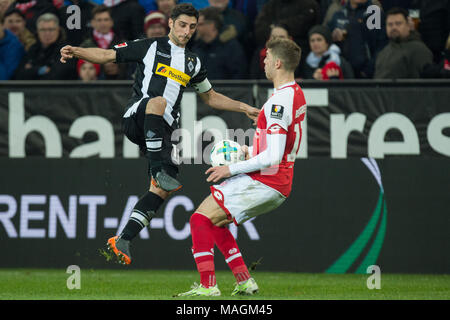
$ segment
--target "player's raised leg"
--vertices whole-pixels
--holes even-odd
[[[134,207],[127,223],[120,235],[118,236],[111,237],[107,242],[108,249],[116,255],[120,263],[128,265],[131,264],[132,259],[130,249],[131,240],[135,238],[143,228],[147,227],[159,208],[167,197],[168,197],[169,193],[157,187],[152,183],[148,192],[141,196]]]
[[[145,109],[144,132],[151,175],[155,181],[158,187],[168,192],[178,190],[181,186],[180,182],[176,179],[176,175],[170,167],[166,165],[165,160],[162,155],[163,148],[167,143],[164,131],[165,126],[167,125],[163,117],[167,104],[166,98],[160,97],[156,97],[149,100]]]

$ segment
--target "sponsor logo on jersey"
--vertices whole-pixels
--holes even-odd
[[[284,107],[280,105],[272,105],[271,114],[271,118],[277,119],[281,120],[283,116]]]
[[[116,49],[120,48],[127,47],[127,43],[125,41],[124,43],[118,44],[114,46]]]
[[[156,74],[166,77],[172,80],[177,82],[186,87],[189,82],[191,78],[191,77],[183,72],[180,71],[167,65],[160,63],[159,62],[156,68]]]
[[[167,70],[166,67],[162,66],[157,69],[157,73],[164,73],[162,74],[166,73]]]
[[[230,249],[228,253],[231,255],[236,253],[238,250],[235,248],[231,248],[233,249]]]

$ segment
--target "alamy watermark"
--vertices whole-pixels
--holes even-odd
[[[66,12],[69,16],[66,21],[66,26],[68,30],[81,30],[81,10],[79,6],[77,5],[71,5],[67,7]]]
[[[71,265],[67,267],[66,272],[66,273],[71,275],[67,278],[66,285],[69,290],[77,289],[77,290],[81,289],[81,270],[79,266],[75,265]]]
[[[372,265],[368,267],[366,271],[369,274],[373,274],[367,278],[367,288],[371,290],[376,289],[381,289],[381,270],[379,266],[377,265]]]
[[[81,8],[77,5],[71,5],[67,7],[66,12],[69,15],[66,21],[66,26],[68,30],[81,30]],[[366,10],[367,20],[366,25],[369,30],[377,29],[381,29],[381,8],[376,5],[370,5]]]
[[[225,134],[218,129],[210,128],[204,132],[202,129],[202,123],[199,123],[195,130],[194,134],[184,128],[175,129],[171,136],[171,140],[173,148],[171,157],[173,162],[178,165],[183,164],[211,164],[211,150],[215,144],[224,139],[236,141],[242,146],[248,141],[254,140],[254,135],[259,136],[257,145],[253,144],[252,147],[259,149],[261,154],[267,147],[266,140],[274,126],[270,130],[257,128],[256,130],[252,128],[246,130],[240,129],[227,129]],[[300,149],[301,135],[300,123],[295,126],[295,134],[293,144],[289,145],[289,149],[281,150],[281,146],[277,143],[272,143],[270,147],[270,154],[266,153],[262,156],[257,158],[257,162],[261,165],[260,175],[273,175],[278,173],[278,165],[282,159],[274,159],[271,155],[283,155],[287,162],[294,162]],[[203,148],[204,143],[208,144]],[[250,158],[253,155],[249,154]]]
[[[381,9],[379,6],[375,5],[371,5],[367,8],[366,13],[367,17],[366,24],[367,28],[370,30],[378,29],[379,31],[381,28]]]

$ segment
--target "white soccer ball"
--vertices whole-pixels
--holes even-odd
[[[222,140],[215,144],[211,150],[210,157],[212,167],[213,166],[220,166],[229,165],[244,160],[245,155],[241,148],[240,144],[234,141],[230,140]]]

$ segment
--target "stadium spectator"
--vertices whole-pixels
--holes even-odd
[[[426,64],[431,64],[433,60],[433,56],[431,52],[421,40],[419,34],[415,31],[410,29],[408,22],[408,10],[401,8],[392,8],[386,15],[386,30],[389,41],[388,45],[380,52],[376,60],[375,77],[379,79],[415,78],[419,78]]]
[[[247,19],[242,13],[237,10],[233,9],[229,7],[229,0],[209,0],[210,6],[218,9],[223,17],[223,31],[222,29],[219,36],[222,43],[235,38],[244,46],[247,40],[248,24]]]
[[[20,10],[24,14],[26,21],[26,25],[27,29],[31,31],[32,33],[36,34],[37,30],[36,29],[36,23],[38,18],[45,13],[51,13],[57,15],[59,14],[56,8],[53,4],[52,0],[16,0],[11,4],[9,8],[16,8]]]
[[[138,0],[138,3],[144,8],[145,14],[147,14],[152,11],[154,11],[158,9],[156,4],[157,0]]]
[[[249,21],[253,22],[255,19],[259,11],[258,7],[258,3],[261,3],[261,7],[268,0],[231,0],[231,6],[232,8],[237,10],[244,14],[244,15],[248,20]]]
[[[0,16],[4,16],[2,15],[5,14],[8,9],[10,9],[11,4],[15,1],[13,0],[0,0]]]
[[[79,78],[84,82],[88,82],[97,80],[100,73],[101,69],[99,64],[95,64],[81,59],[79,59],[77,63],[77,70]]]
[[[11,8],[5,13],[4,18],[4,27],[10,31],[15,35],[16,35],[24,47],[27,52],[31,46],[36,42],[36,37],[26,28],[26,24],[25,17],[19,9]]]
[[[38,41],[31,47],[22,60],[15,76],[15,80],[68,80],[77,78],[76,72],[75,63],[65,64],[61,64],[59,61],[60,49],[66,44],[64,31],[59,27],[59,18],[55,15],[51,13],[45,13],[37,19],[37,23]]]
[[[10,31],[4,28],[4,18],[0,13],[0,80],[7,80],[11,79],[23,56],[25,52],[23,46],[20,42],[18,38]]]
[[[408,10],[418,2],[422,0],[380,0],[381,4],[382,7],[385,12],[389,11],[391,8],[396,7],[400,7]]]
[[[324,25],[328,25],[328,24],[331,20],[331,19],[336,12],[342,9],[342,5],[343,1],[341,0],[320,0],[321,18],[322,24]]]
[[[332,18],[335,13],[343,9],[343,8],[345,4],[348,0],[319,0],[320,2],[321,11],[322,19],[322,23],[323,25],[328,26],[328,25]],[[372,0],[372,4],[375,5],[380,6],[378,7],[383,8],[379,0]],[[412,1],[416,1],[418,0],[414,0]]]
[[[264,67],[264,60],[266,57],[267,49],[265,44],[263,48],[257,48],[254,53],[250,63],[249,73],[251,79],[266,79]],[[284,38],[292,40],[292,36],[290,34],[286,25],[280,24],[274,24],[270,26],[271,30],[269,38],[267,42],[275,38]]]
[[[92,12],[92,16],[91,25],[93,29],[87,38],[81,43],[80,47],[97,47],[105,49],[111,49],[116,45],[125,42],[113,30],[114,22],[111,16],[111,9],[103,4],[94,8]],[[111,62],[103,65],[102,68],[101,79],[110,80],[127,79],[127,64],[119,65]]]
[[[320,8],[316,0],[304,0],[300,1],[294,0],[269,0],[262,8],[255,21],[254,32],[256,46],[264,46],[266,41],[269,37],[270,31],[270,25],[274,23],[286,24],[294,41],[301,47],[302,51],[300,66],[304,66],[304,60],[309,52],[308,35],[309,29],[320,22]]]
[[[196,8],[194,9],[200,10],[209,6],[208,0],[179,0],[178,3],[190,3]]]
[[[135,0],[104,0],[104,4],[111,9],[111,16],[114,22],[114,30],[118,35],[125,40],[131,40],[138,39],[142,34],[144,24],[145,12],[144,8]]]
[[[170,16],[172,9],[176,6],[177,2],[177,0],[156,0],[157,8],[158,11],[163,12],[166,17],[166,20],[168,20]]]
[[[257,15],[260,11],[261,11],[263,7],[269,0],[255,0],[256,2]],[[245,1],[247,0],[242,0]],[[251,1],[253,0],[248,0]]]
[[[335,79],[344,79],[343,72],[341,67],[342,61],[340,54],[340,50],[338,46],[332,43],[331,33],[327,27],[322,25],[315,25],[309,32],[309,41],[311,50],[306,59],[306,63],[303,69],[303,78],[308,79],[324,80]]]
[[[148,14],[145,18],[144,23],[144,31],[147,38],[166,36],[168,32],[168,26],[167,22],[166,17],[162,12],[157,11],[153,11]]]
[[[447,37],[446,47],[439,62],[437,63],[429,64],[425,66],[422,75],[422,77],[427,78],[450,78],[450,34],[448,38]]]
[[[242,47],[236,39],[232,39],[226,42],[219,41],[219,31],[222,27],[223,19],[218,9],[213,7],[208,7],[200,11],[198,22],[197,33],[198,38],[192,47],[192,51],[198,54],[199,58],[206,67],[208,71],[208,79],[243,79],[247,78],[247,61]]]
[[[378,52],[383,49],[387,42],[383,12],[380,9],[381,19],[381,27],[372,29],[367,28],[367,18],[369,17],[366,13],[369,6],[373,4],[372,0],[349,0],[343,8],[335,13],[328,25],[329,28],[332,32],[332,40],[341,48],[342,54],[350,63],[353,69],[356,78],[372,78],[374,73],[375,66],[375,62]]]
[[[320,9],[316,0],[306,0],[302,1],[288,0],[269,0],[262,8],[255,21],[255,34],[257,45],[264,45],[270,34],[270,25],[274,23],[281,23],[288,26],[294,41],[298,44],[307,44],[307,35],[310,28],[320,22]]]
[[[65,0],[64,5],[59,9],[59,13],[60,21],[63,21],[62,26],[66,32],[67,42],[71,45],[79,46],[85,38],[89,32],[89,28],[91,19],[91,13],[95,6],[90,0]],[[75,12],[67,9],[73,5],[77,5],[80,9],[79,26],[73,26],[74,20],[74,16]]]
[[[442,57],[442,53],[445,49],[446,41],[450,31],[450,0],[420,0],[420,18],[419,31],[425,44],[432,51],[435,62],[438,62]]]

